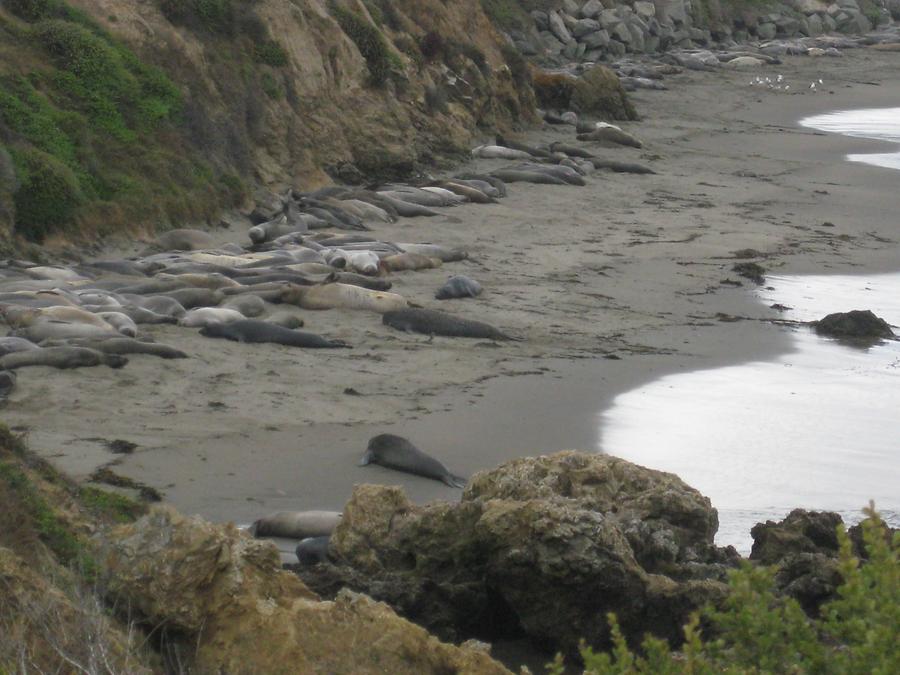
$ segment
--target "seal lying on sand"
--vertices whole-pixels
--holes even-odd
[[[465,319],[434,310],[415,308],[410,308],[387,312],[383,316],[383,324],[399,330],[416,332],[427,335],[438,335],[450,337],[463,337],[502,340],[515,340],[519,339],[507,335],[491,325],[482,322]]]
[[[353,285],[338,283],[330,283],[321,285],[307,287],[288,284],[281,293],[281,302],[296,305],[305,309],[318,309],[322,310],[336,308],[362,310],[367,310],[382,313],[407,307],[408,303],[404,297],[398,294],[371,290]]]
[[[240,342],[251,343],[271,343],[297,347],[314,348],[352,348],[341,340],[331,340],[315,334],[293,330],[260,320],[244,319],[225,324],[211,325],[201,329],[200,334],[206,337],[227,339]]]
[[[273,513],[257,520],[250,526],[249,531],[254,537],[263,537],[267,536],[300,539],[312,537],[324,537],[330,535],[340,522],[342,516],[341,512],[331,511],[311,510],[309,511],[285,511]]]
[[[441,481],[451,487],[464,488],[466,483],[465,479],[450,473],[448,469],[439,461],[422,452],[406,439],[392,434],[381,434],[370,439],[367,449],[358,466],[363,466],[373,463],[389,468]]]
[[[463,275],[457,275],[450,278],[435,294],[435,298],[439,300],[470,297],[477,297],[482,291],[482,285],[475,280]]]
[[[63,369],[104,365],[114,368],[120,368],[129,362],[125,357],[113,354],[105,354],[95,350],[81,347],[62,346],[10,353],[0,358],[0,369],[7,370],[33,366],[48,366]]]

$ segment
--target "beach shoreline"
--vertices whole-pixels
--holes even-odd
[[[606,157],[650,164],[658,174],[642,176],[597,171],[583,188],[516,184],[498,205],[460,205],[444,217],[407,219],[372,227],[377,238],[395,241],[429,241],[468,249],[471,259],[432,270],[394,275],[394,289],[416,303],[487,321],[525,340],[508,345],[400,334],[382,325],[379,315],[336,310],[303,313],[308,329],[351,342],[354,350],[326,353],[208,340],[185,328],[151,326],[150,336],[188,351],[192,358],[171,363],[138,356],[123,370],[62,371],[34,368],[23,374],[3,413],[10,428],[28,433],[30,446],[75,478],[84,481],[100,465],[157,489],[181,511],[219,521],[248,522],[270,511],[314,508],[341,509],[355,483],[402,484],[414,502],[458,498],[459,491],[428,480],[375,467],[356,467],[368,438],[384,431],[405,436],[464,476],[515,457],[569,448],[596,451],[601,439],[596,419],[616,395],[666,374],[769,358],[791,348],[787,330],[770,322],[779,314],[756,299],[753,283],[732,271],[737,251],[752,249],[762,254],[752,259],[774,274],[877,272],[900,269],[896,174],[887,169],[844,161],[845,154],[882,151],[886,144],[803,129],[798,120],[815,113],[854,108],[896,107],[900,99],[899,54],[857,48],[839,59],[796,57],[758,71],[687,72],[667,79],[668,91],[639,91],[631,95],[643,119],[622,126],[645,141],[643,149],[597,150]],[[479,299],[436,302],[431,295],[448,275],[472,275],[486,287]],[[528,142],[576,141],[573,127],[552,127],[528,133]],[[780,72],[792,91],[749,84],[759,74],[773,78]],[[132,455],[112,455],[105,442],[120,439],[137,444]],[[460,169],[484,170],[504,162],[480,160]],[[220,230],[223,240],[246,241],[245,233]]]

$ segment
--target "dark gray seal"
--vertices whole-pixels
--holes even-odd
[[[358,465],[363,466],[373,463],[389,468],[441,481],[451,487],[464,488],[466,483],[465,479],[453,474],[439,461],[422,452],[407,439],[393,434],[381,434],[370,439],[366,451]]]
[[[437,335],[451,337],[461,337],[503,340],[515,340],[518,339],[507,335],[496,328],[486,323],[460,318],[440,311],[416,308],[387,311],[383,316],[383,324],[399,330],[415,332],[427,335]]]
[[[345,342],[338,340],[331,340],[315,334],[293,330],[264,321],[248,319],[235,321],[227,324],[211,325],[201,329],[200,334],[207,337],[216,338],[222,338],[245,343],[269,343],[308,348],[351,348]]]
[[[450,278],[435,294],[435,298],[439,300],[470,297],[474,298],[481,294],[483,289],[480,283],[464,275],[457,275]]]
[[[539,184],[568,185],[567,181],[552,175],[536,171],[509,169],[499,169],[492,172],[493,175],[508,183],[519,182],[525,182]]]
[[[47,366],[62,369],[106,365],[112,368],[120,368],[129,362],[125,357],[113,354],[105,354],[95,350],[86,348],[69,346],[61,346],[10,353],[0,358],[0,369],[7,370],[13,370],[18,368],[36,366]]]
[[[311,537],[301,540],[295,550],[298,560],[301,565],[314,565],[328,561],[328,548],[331,537],[325,536],[320,537]]]
[[[611,170],[617,173],[652,174],[657,173],[652,169],[641,164],[598,158],[594,157],[591,161],[595,168],[600,169],[602,168]]]

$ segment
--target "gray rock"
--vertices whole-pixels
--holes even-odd
[[[825,14],[827,15],[822,16],[822,21],[824,28],[824,33],[829,33],[833,32],[837,29],[837,25],[834,19],[831,15]]]
[[[814,37],[823,34],[825,30],[822,18],[818,15],[813,14],[807,18],[808,34],[809,36]]]
[[[544,48],[550,53],[554,55],[561,53],[565,45],[565,44],[556,38],[557,37],[548,31],[539,33],[539,37]]]
[[[603,49],[591,49],[585,53],[584,58],[585,61],[595,62],[600,61],[603,57],[605,53]],[[608,44],[608,37],[607,42]]]
[[[559,40],[563,43],[566,44],[574,40],[560,15],[556,12],[550,12],[548,16],[548,20],[550,28],[550,32]]]
[[[565,58],[571,61],[577,60],[578,56],[578,52],[579,48],[584,51],[585,47],[584,45],[574,41],[565,45],[562,53]]]
[[[627,45],[632,42],[632,34],[627,25],[623,23],[620,23],[611,30],[611,36],[623,43]]]
[[[641,31],[640,28],[632,23],[628,23],[628,28],[631,35],[631,40],[630,45],[633,52],[645,52],[645,47],[644,32]]]
[[[610,9],[604,9],[597,18],[597,19],[602,26],[608,30],[622,23],[622,19],[621,18],[616,10]]]
[[[547,13],[539,10],[533,10],[530,14],[533,19],[538,30],[544,31],[549,29],[549,17]]]
[[[625,44],[614,39],[610,39],[610,41],[607,47],[608,52],[615,57],[621,57],[625,55],[627,51]]]
[[[645,19],[655,18],[656,14],[656,7],[654,3],[646,0],[635,0],[633,8],[635,13]]]
[[[788,36],[792,36],[797,33],[799,26],[798,20],[792,17],[786,16],[780,18],[776,23],[776,27],[779,34]]]
[[[647,35],[644,40],[644,48],[647,53],[654,53],[659,51],[660,47],[660,40],[657,36],[653,35]]]
[[[580,8],[578,3],[574,0],[563,0],[562,6],[566,13],[572,16],[577,16],[580,12]]]
[[[576,21],[571,31],[572,35],[577,39],[601,29],[600,23],[592,19],[583,19]]]
[[[777,28],[774,23],[766,22],[758,25],[756,30],[759,38],[763,40],[771,40],[775,38],[777,33]]]
[[[704,45],[708,44],[711,40],[711,33],[707,30],[693,27],[688,30],[691,40]]]
[[[602,29],[587,35],[582,38],[581,41],[590,50],[608,47],[610,40],[609,33],[605,30]]]
[[[598,0],[588,0],[583,6],[580,11],[580,16],[583,18],[595,19],[604,9],[603,4]]]

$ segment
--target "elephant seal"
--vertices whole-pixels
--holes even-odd
[[[541,172],[528,170],[506,169],[497,169],[492,174],[506,182],[525,182],[539,184],[566,185],[569,184],[560,178]]]
[[[330,537],[326,536],[306,538],[300,541],[295,550],[299,564],[305,566],[319,564],[328,560],[328,548],[330,541]]]
[[[266,304],[259,296],[248,293],[235,296],[231,296],[219,306],[220,308],[227,309],[231,309],[241,313],[244,317],[251,318],[255,318],[264,314],[266,310]]]
[[[211,325],[201,328],[200,334],[206,337],[228,339],[234,341],[248,343],[268,343],[307,348],[352,348],[341,340],[331,340],[315,334],[288,329],[263,321],[251,319],[244,319],[226,324]]]
[[[296,305],[305,309],[330,309],[334,308],[366,310],[382,313],[407,307],[408,303],[403,296],[393,293],[374,291],[357,286],[338,283],[328,283],[323,285],[305,287],[289,284],[281,293],[281,299],[283,303]]]
[[[17,337],[2,337],[0,340],[0,357],[10,353],[40,349],[40,347],[29,340]]]
[[[508,139],[499,135],[496,137],[497,145],[525,152],[529,155],[536,157],[540,157],[549,158],[552,154],[547,150],[531,146]]]
[[[104,339],[76,339],[58,343],[54,342],[46,343],[47,347],[70,346],[83,347],[107,354],[124,355],[142,354],[155,356],[166,359],[179,359],[188,358],[187,353],[164,344],[143,341],[126,337],[113,337]]]
[[[569,156],[570,157],[578,157],[588,159],[592,159],[595,155],[588,151],[578,147],[569,145],[559,142],[553,142],[550,146],[551,152],[559,152]]]
[[[624,131],[619,126],[601,122],[596,122],[594,128],[586,132],[580,133],[576,136],[579,141],[595,141],[608,146],[627,146],[637,148],[642,148],[642,142],[634,136]]]
[[[389,468],[441,481],[450,487],[465,488],[466,480],[453,474],[439,461],[422,452],[405,438],[391,434],[381,434],[370,439],[366,450],[358,466],[363,466],[373,463]]]
[[[192,229],[174,229],[157,236],[156,240],[151,244],[151,248],[156,250],[171,251],[175,250],[186,251],[213,248],[215,245],[213,238],[207,233],[200,230]]]
[[[249,531],[254,537],[263,537],[267,536],[300,539],[315,537],[326,537],[330,535],[341,521],[342,513],[333,511],[310,510],[312,511],[285,511],[273,513],[257,520],[250,526]]]
[[[656,174],[656,172],[650,168],[636,163],[624,162],[613,160],[597,158],[593,158],[591,161],[595,168],[602,168],[609,169],[617,173],[652,174]]]
[[[13,370],[18,368],[36,366],[47,366],[62,369],[106,365],[112,368],[119,368],[127,364],[128,360],[123,356],[111,354],[105,354],[95,350],[81,347],[65,346],[59,346],[19,352],[8,354],[0,358],[0,370]]]
[[[350,272],[332,272],[324,281],[324,283],[332,283],[334,282],[357,286],[371,290],[382,291],[390,290],[392,286],[392,282],[387,279],[362,275]]]
[[[225,297],[224,293],[220,290],[213,290],[205,288],[196,288],[192,287],[179,289],[165,292],[165,296],[169,297],[175,300],[179,303],[187,310],[199,307],[216,307]]]
[[[133,319],[125,313],[117,311],[108,311],[98,313],[99,318],[100,317],[118,331],[122,335],[133,338],[137,337],[138,331],[137,325]]]
[[[233,322],[247,318],[237,310],[220,307],[203,307],[188,311],[179,321],[179,325],[186,327],[200,327]]]
[[[24,308],[8,307],[4,309],[3,315],[8,324],[15,328],[24,328],[47,322],[60,322],[90,326],[105,330],[115,330],[112,325],[99,316],[78,307],[64,306],[52,306],[45,308],[36,308],[30,309]]]
[[[383,262],[388,269],[393,272],[402,271],[415,271],[435,268],[442,265],[442,260],[439,258],[426,256],[417,253],[406,252],[393,255],[383,258]]]
[[[132,296],[131,300],[138,306],[159,315],[170,316],[177,319],[185,315],[187,311],[183,305],[174,299],[164,295],[153,295],[145,297],[139,295]]]
[[[496,203],[495,196],[490,195],[478,188],[460,181],[455,181],[445,180],[437,183],[436,186],[446,189],[466,198],[470,202],[482,204],[492,203]],[[496,192],[492,187],[492,191]]]
[[[437,258],[444,262],[455,262],[467,259],[469,254],[464,250],[460,249],[452,249],[439,245],[427,243],[398,243],[397,245],[403,252],[410,253],[414,253],[432,258]]]
[[[383,317],[383,324],[402,331],[409,331],[429,335],[437,335],[449,337],[461,337],[500,340],[515,340],[519,339],[507,335],[491,325],[481,322],[460,318],[440,311],[417,308],[408,308],[385,313]]]
[[[289,329],[293,329],[303,327],[304,323],[303,319],[288,311],[278,311],[265,318],[266,322]]]
[[[435,298],[439,300],[470,297],[477,297],[483,290],[481,284],[473,279],[463,275],[457,275],[449,278],[447,282],[436,292]]]
[[[110,326],[106,329],[87,324],[47,321],[38,323],[13,331],[11,335],[17,337],[21,337],[38,344],[46,340],[58,339],[115,337],[121,334]]]
[[[531,153],[521,150],[499,145],[482,145],[475,148],[471,151],[472,155],[479,158],[504,159],[529,159],[533,157]]]

